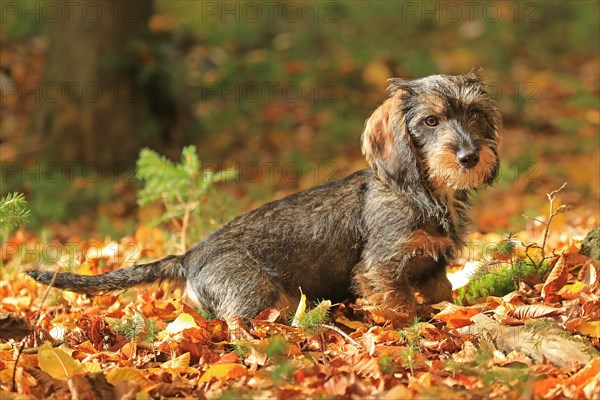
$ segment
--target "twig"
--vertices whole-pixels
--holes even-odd
[[[560,212],[554,212],[553,205],[556,197],[555,195],[563,189],[567,185],[566,181],[560,188],[551,192],[546,195],[550,203],[548,220],[544,232],[543,240],[541,248],[542,252],[542,258],[545,259],[545,247],[549,230],[550,225],[553,218]]]
[[[41,317],[41,311],[44,304],[48,296],[50,291],[54,285],[60,270],[60,264],[59,264],[46,290],[34,319],[36,321],[34,325],[35,326],[39,325]],[[25,342],[29,335],[21,340],[18,346],[17,355],[15,362],[12,378],[12,389],[16,394],[16,378],[17,366],[24,348]]]
[[[531,217],[525,214],[521,214],[521,216],[539,223],[543,225],[547,225],[545,224],[547,223],[537,218]]]
[[[334,325],[330,324],[316,324],[315,327],[326,328],[332,330],[336,332],[342,336],[351,343],[359,348],[364,348],[361,344],[344,332],[341,329]]]
[[[542,245],[540,246],[536,244],[527,245],[525,252],[530,261],[531,261],[536,269],[538,276],[541,268],[545,260],[547,259],[545,251],[547,241],[549,232],[550,226],[554,217],[563,211],[560,206],[555,212],[554,207],[554,202],[556,199],[556,194],[566,187],[567,183],[565,181],[561,187],[551,192],[546,195],[550,203],[549,208],[549,212],[547,220],[545,222],[537,218],[531,217],[524,214],[522,216],[530,220],[535,221],[545,226],[543,236]],[[532,258],[528,253],[529,248],[533,247],[540,249],[541,253],[541,258],[539,262],[535,262]]]

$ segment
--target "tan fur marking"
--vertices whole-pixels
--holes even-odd
[[[445,148],[431,155],[429,160],[426,161],[426,166],[432,182],[437,188],[470,189],[481,185],[492,173],[497,162],[497,158],[493,152],[488,146],[484,146],[480,152],[480,160],[474,168],[466,169],[460,166],[456,159],[456,155],[454,151]]]
[[[273,307],[280,311],[281,317],[284,321],[287,321],[289,315],[295,312],[299,302],[299,298],[290,295],[286,293],[282,293],[276,301]]]
[[[452,249],[455,244],[449,237],[441,236],[434,236],[423,230],[416,230],[411,234],[409,238],[404,244],[404,248],[407,253],[411,253],[420,256],[427,256],[438,259]]]

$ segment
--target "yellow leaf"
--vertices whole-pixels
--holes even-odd
[[[600,321],[595,320],[597,321],[585,321],[583,322],[578,326],[576,328],[580,333],[598,338],[600,338]]]
[[[189,366],[190,362],[190,354],[191,353],[187,352],[180,356],[172,359],[161,364],[163,365],[160,365],[164,368],[172,368],[170,369],[179,368],[185,368]]]
[[[141,389],[146,389],[156,385],[142,375],[141,372],[134,368],[130,367],[125,367],[123,368],[118,368],[110,371],[106,373],[106,377],[107,381],[113,385],[115,385],[119,382],[125,381],[126,382],[133,382],[138,384]]]
[[[88,363],[83,363],[82,365],[85,372],[93,373],[102,371],[102,367],[101,364],[93,362],[86,362]]]
[[[76,270],[76,273],[80,275],[95,275],[93,269],[92,271],[93,262],[85,261],[87,262],[83,262]]]
[[[74,359],[68,354],[62,350],[57,348],[53,348],[50,342],[45,342],[40,348],[38,352],[38,359],[39,367],[45,372],[56,379],[65,380],[69,379],[74,373],[82,371],[83,368],[80,362]]]
[[[173,335],[181,332],[186,329],[199,328],[194,319],[190,314],[185,313],[181,313],[175,320],[168,324],[164,331],[160,332],[157,336],[158,339],[161,340],[165,338],[169,335]]]
[[[235,379],[247,375],[248,371],[245,367],[239,364],[235,363],[220,363],[218,364],[212,364],[209,368],[200,379],[199,382],[200,383],[210,382],[212,378],[231,378]]]
[[[306,307],[306,296],[302,293],[298,306],[291,325],[293,327],[298,327],[299,322],[301,318],[305,315]]]
[[[579,293],[587,286],[584,282],[576,282],[576,283],[563,286],[557,293],[559,295],[563,298],[566,299],[572,299],[578,297]]]

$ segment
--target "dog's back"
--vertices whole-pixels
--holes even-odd
[[[184,261],[188,271],[187,286],[188,296],[218,315],[239,315],[252,316],[263,309],[276,304],[289,303],[300,297],[300,289],[311,298],[327,298],[334,301],[348,298],[350,294],[350,272],[359,260],[363,244],[362,208],[370,170],[362,170],[341,180],[333,181],[264,205],[235,219],[190,250]]]

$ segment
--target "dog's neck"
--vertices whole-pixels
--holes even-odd
[[[470,204],[468,196],[469,192],[465,190],[445,189],[443,192],[433,193],[439,205],[439,211],[442,215],[440,219],[443,230],[457,243],[463,245],[469,230],[471,222],[470,217]]]
[[[410,192],[409,197],[415,206],[421,210],[421,214],[436,221],[441,231],[450,236],[454,242],[462,246],[465,242],[471,224],[470,215],[470,205],[467,190],[457,190],[449,188],[442,190],[434,190],[418,188],[404,188],[403,192]]]

